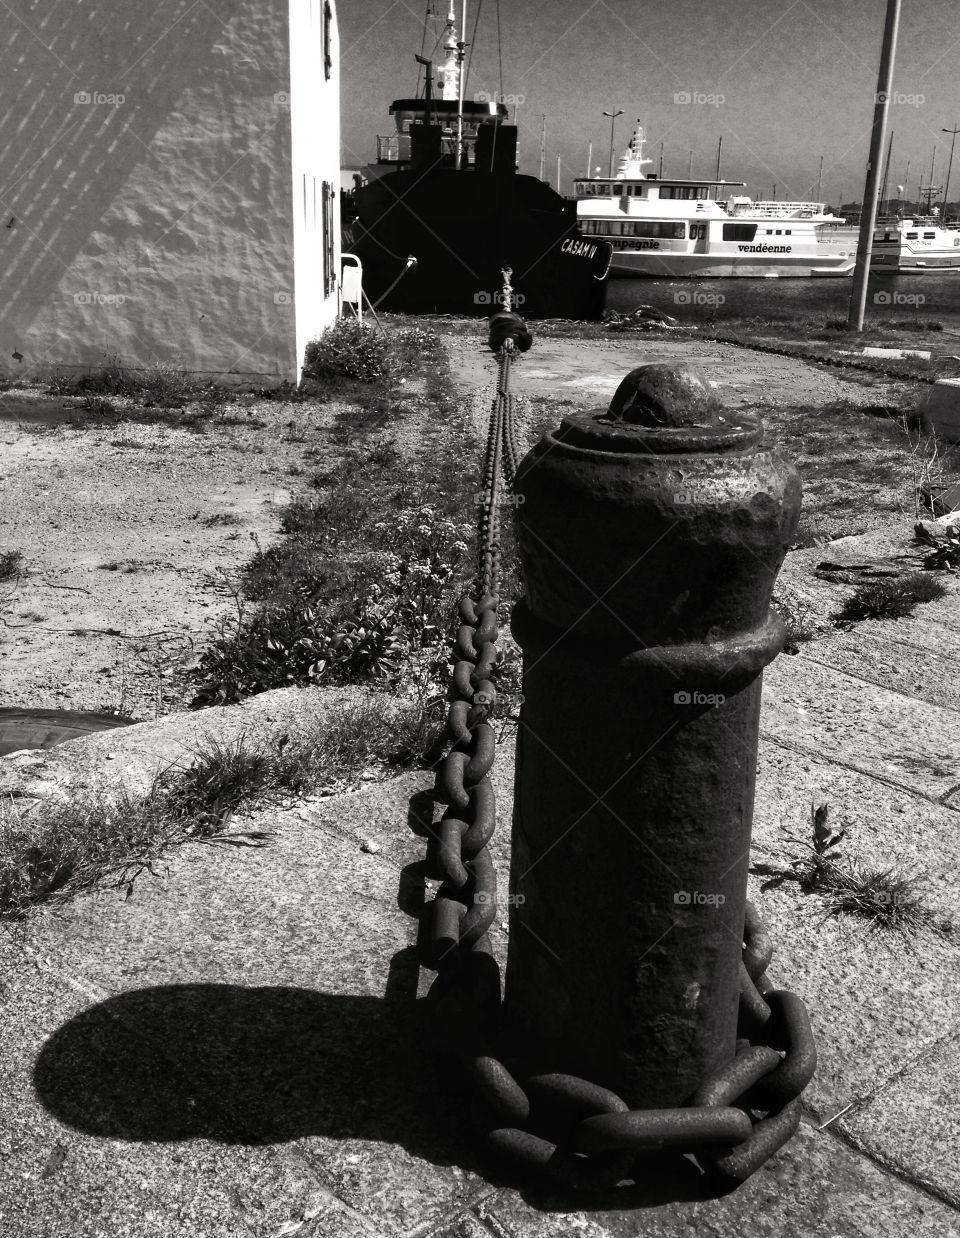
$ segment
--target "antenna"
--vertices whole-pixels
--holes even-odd
[[[539,151],[539,178],[542,182],[544,178],[545,150],[545,114],[541,115],[541,129]]]

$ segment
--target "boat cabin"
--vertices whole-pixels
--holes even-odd
[[[652,175],[640,180],[628,180],[621,178],[605,178],[579,179],[574,182],[575,197],[579,199],[590,198],[641,198],[649,200],[692,201],[706,201],[715,197],[714,189],[720,185],[741,185],[741,182],[663,181]]]
[[[458,135],[458,104],[456,100],[396,99],[388,110],[395,120],[396,130],[391,135],[377,137],[377,163],[396,166],[413,163],[421,137],[429,142],[426,131],[434,130],[432,145],[438,147],[438,156],[452,165],[455,161]],[[477,142],[483,128],[492,129],[507,121],[507,105],[492,102],[463,101],[462,108],[462,167],[475,167]]]

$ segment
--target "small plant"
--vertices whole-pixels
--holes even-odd
[[[930,925],[946,933],[952,926],[946,921],[937,922],[935,913],[926,906],[916,886],[916,876],[896,870],[895,864],[884,870],[869,869],[840,855],[840,845],[848,833],[845,828],[835,832],[829,824],[829,804],[811,805],[811,839],[789,836],[801,853],[786,852],[787,865],[756,864],[751,871],[769,878],[763,885],[764,890],[778,887],[787,881],[794,881],[803,893],[820,896],[828,914],[848,914],[864,918],[882,927],[906,932]]]
[[[0,802],[0,919],[22,919],[34,904],[106,883],[133,893],[134,882],[145,872],[155,873],[154,866],[166,851],[188,842],[236,841],[238,834],[224,834],[234,815],[279,802],[290,795],[340,791],[373,765],[424,763],[437,730],[434,720],[416,704],[372,696],[358,700],[345,700],[295,734],[257,741],[243,734],[228,742],[209,737],[189,762],[161,770],[144,796],[121,789],[110,795],[50,801],[26,813],[12,800]],[[267,846],[268,836],[256,830],[242,832],[242,845]]]
[[[347,378],[373,384],[387,376],[387,347],[383,337],[370,328],[364,327],[355,321],[341,320],[308,345],[305,356],[304,373],[315,379]]]
[[[942,569],[955,570],[960,568],[960,525],[945,526],[941,532],[933,533],[928,527],[919,521],[915,527],[915,539],[930,548],[930,553],[924,561],[924,568],[929,570]]]
[[[814,639],[820,634],[822,626],[813,606],[778,582],[772,601],[772,607],[783,621],[785,630],[784,651],[793,654],[798,653],[800,645]]]
[[[946,595],[946,589],[940,581],[921,572],[911,572],[901,577],[876,579],[858,586],[854,594],[845,603],[837,617],[843,621],[859,621],[869,619],[896,619],[911,615],[918,604],[936,600]]]
[[[816,890],[821,885],[828,870],[837,864],[839,846],[846,835],[845,828],[835,833],[829,825],[829,804],[823,803],[817,806],[811,803],[811,825],[812,841],[791,836],[792,840],[800,847],[801,854],[792,858],[787,868],[774,867],[767,873],[771,878],[763,888],[774,888],[789,880],[796,881],[805,893]]]
[[[227,511],[215,513],[202,519],[202,523],[207,527],[230,526],[241,524],[243,521],[241,516],[234,512]]]
[[[19,550],[9,550],[0,552],[0,582],[19,578],[24,572],[24,553]]]

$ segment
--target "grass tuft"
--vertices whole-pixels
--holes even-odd
[[[0,806],[0,918],[21,919],[35,904],[106,884],[132,891],[134,882],[144,872],[153,873],[162,854],[181,844],[220,838],[236,814],[280,802],[285,796],[340,791],[372,766],[409,766],[429,760],[436,745],[440,721],[413,702],[398,702],[379,696],[333,705],[323,720],[271,741],[241,735],[230,742],[208,737],[190,762],[161,770],[145,795],[137,796],[124,789],[82,800],[49,802],[25,811],[13,799]],[[248,845],[264,845],[267,837],[255,831],[246,835]]]
[[[8,550],[0,552],[0,581],[6,581],[18,578],[24,574],[24,553],[20,550]]]
[[[943,933],[952,932],[952,923],[937,917],[936,913],[926,905],[918,888],[916,876],[897,869],[894,864],[883,870],[872,869],[841,856],[840,847],[847,833],[845,828],[835,832],[829,823],[829,804],[811,805],[811,839],[793,838],[798,850],[786,852],[787,865],[754,864],[751,871],[768,878],[762,889],[776,888],[788,881],[795,882],[803,893],[819,895],[827,912],[832,915],[846,914],[865,919],[880,927],[908,934],[925,927],[932,927]]]
[[[899,578],[883,578],[861,584],[846,602],[837,617],[844,621],[858,621],[870,619],[897,619],[911,615],[917,605],[942,598],[947,592],[943,584],[935,578],[920,572],[913,572]]]

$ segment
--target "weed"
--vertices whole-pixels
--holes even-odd
[[[371,328],[365,327],[354,321],[340,320],[307,346],[304,364],[304,374],[320,381],[341,378],[353,379],[366,383],[373,383],[387,377],[387,346],[383,337]]]
[[[474,513],[471,498],[477,484],[471,468],[465,472],[463,442],[454,437],[412,460],[400,456],[390,438],[376,438],[346,449],[336,468],[314,474],[310,487],[285,507],[281,526],[285,537],[265,550],[259,547],[244,571],[241,584],[243,600],[259,604],[252,614],[241,603],[235,621],[224,625],[196,670],[201,682],[194,705],[231,702],[262,690],[291,684],[381,682],[403,691],[415,689],[419,700],[427,701],[437,676],[429,670],[445,660],[454,600],[468,570]],[[439,368],[426,377],[427,400],[439,416],[457,415],[447,376]]]
[[[219,839],[236,813],[276,803],[289,794],[338,791],[373,763],[410,765],[422,761],[432,729],[416,705],[373,697],[334,705],[323,719],[277,739],[257,741],[243,734],[228,742],[208,737],[190,762],[162,769],[145,795],[137,796],[122,788],[110,795],[51,802],[25,813],[11,800],[0,806],[0,918],[22,918],[31,905],[108,882],[132,893],[134,882],[144,872],[156,873],[154,866],[166,850],[185,843]],[[245,845],[264,845],[268,836],[254,830],[243,835]]]
[[[898,870],[894,864],[883,870],[872,869],[840,857],[839,848],[847,833],[846,828],[834,833],[829,824],[829,804],[811,805],[811,840],[792,837],[801,854],[788,852],[789,865],[758,864],[751,871],[769,878],[762,889],[776,888],[787,881],[795,881],[803,893],[819,895],[828,914],[848,914],[864,918],[881,927],[908,932],[930,925],[949,932],[949,922],[937,922],[935,914],[925,903],[916,886],[916,876]]]
[[[243,518],[238,514],[234,512],[219,512],[203,518],[202,523],[208,527],[231,526],[237,525],[243,523]]]
[[[928,525],[919,521],[915,527],[915,540],[931,549],[924,563],[924,568],[929,570],[942,569],[955,570],[960,568],[960,525],[943,526],[942,531],[932,532]]]
[[[24,553],[20,550],[9,550],[0,552],[0,582],[19,578],[25,573],[24,562]]]
[[[918,604],[936,600],[946,595],[946,589],[940,581],[921,572],[912,572],[897,578],[882,578],[861,584],[846,602],[836,617],[842,621],[859,621],[869,619],[895,619],[909,616]]]
[[[780,616],[784,623],[785,632],[784,651],[788,653],[798,653],[800,645],[818,637],[823,627],[813,607],[786,587],[781,581],[777,583],[772,601],[773,608]]]

